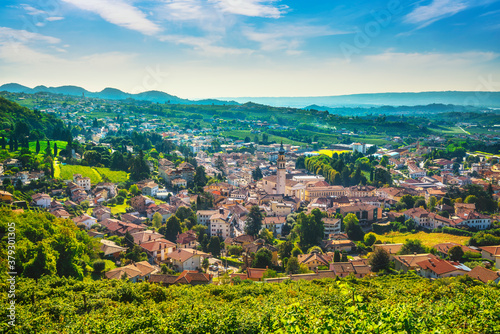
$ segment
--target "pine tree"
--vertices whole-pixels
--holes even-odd
[[[249,235],[251,235],[256,236],[260,231],[262,227],[262,215],[260,211],[260,209],[257,205],[253,205],[255,206],[252,206],[250,211],[247,217],[246,224],[245,232]]]

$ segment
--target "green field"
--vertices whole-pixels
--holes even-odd
[[[72,180],[74,174],[80,174],[85,177],[90,177],[92,185],[103,181],[104,177],[108,178],[110,182],[116,183],[121,182],[125,182],[128,180],[128,176],[126,172],[122,171],[113,171],[108,168],[93,167],[76,165],[65,165],[57,164],[55,170],[55,176],[67,180]]]
[[[58,156],[60,151],[60,150],[65,149],[67,145],[67,141],[50,141],[50,145],[53,154],[53,151],[54,143],[57,143],[58,151]],[[48,141],[44,140],[43,141],[39,141],[40,143],[40,151],[39,155],[44,153],[47,146],[47,142]],[[29,147],[30,151],[35,152],[36,150],[36,141],[30,141],[29,143]]]
[[[470,238],[465,236],[460,236],[443,233],[431,233],[419,232],[415,234],[409,233],[391,232],[383,235],[377,235],[377,240],[381,240],[382,242],[393,243],[404,243],[406,239],[417,239],[421,241],[425,246],[431,247],[439,243],[452,242],[465,245]]]
[[[100,175],[103,180],[106,176],[112,183],[126,182],[128,179],[128,174],[124,171],[114,171],[107,168],[97,167],[92,168],[97,171]]]

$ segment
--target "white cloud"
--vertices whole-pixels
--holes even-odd
[[[363,58],[367,61],[373,63],[375,67],[378,64],[388,64],[392,66],[403,66],[423,68],[448,67],[469,65],[473,65],[493,60],[499,57],[499,53],[489,52],[485,52],[469,51],[471,52],[453,53],[409,53],[387,52],[381,54],[365,56]]]
[[[155,23],[147,19],[145,14],[137,8],[128,3],[124,0],[61,0],[67,3],[74,5],[80,9],[92,12],[101,16],[105,20],[116,25],[140,32],[146,35],[153,35],[161,31],[161,28]]]
[[[213,3],[224,12],[240,15],[254,17],[279,18],[288,10],[288,6],[284,5],[277,6],[273,4],[280,1],[274,0],[208,0]]]
[[[216,37],[198,37],[178,35],[168,35],[166,36],[161,36],[159,39],[162,41],[166,41],[171,42],[177,44],[187,45],[193,47],[194,50],[199,52],[206,56],[215,56],[236,55],[251,54],[253,51],[249,49],[244,49],[224,47],[216,45],[214,44],[220,39]]]
[[[305,39],[317,37],[338,35],[343,34],[349,34],[350,32],[335,30],[327,26],[323,26],[306,24],[282,25],[272,24],[274,25],[269,25],[265,28],[258,31],[252,28],[245,29],[244,34],[249,40],[260,43],[262,51],[268,51],[287,50],[287,54],[297,54],[302,52],[296,49],[298,49]]]
[[[46,20],[49,21],[57,21],[62,20],[65,18],[63,17],[58,16],[54,16],[52,17],[47,17]]]
[[[430,4],[417,7],[411,13],[407,14],[405,18],[405,22],[412,24],[418,24],[420,29],[437,21],[454,15],[468,8],[470,4],[466,1],[460,0],[433,0]]]
[[[36,33],[31,32],[24,30],[18,30],[6,27],[0,27],[0,44],[2,41],[6,42],[6,41],[26,43],[31,42],[43,42],[51,44],[56,44],[61,42],[61,40],[57,38]]]
[[[207,18],[209,15],[209,9],[206,5],[206,0],[204,3],[200,0],[167,0],[166,4],[165,6],[167,10],[166,15],[170,20],[179,20],[183,21],[188,20],[198,20]]]

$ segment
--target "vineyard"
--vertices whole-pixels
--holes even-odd
[[[36,282],[31,279],[19,279],[16,297],[17,327],[9,327],[4,321],[0,326],[1,333],[241,333],[500,333],[499,288],[463,278],[442,279],[432,282],[412,274],[374,278],[292,282],[277,284],[256,284],[192,286],[174,286],[167,288],[147,283],[131,283],[121,280],[104,281],[78,280],[53,277],[43,277]],[[7,285],[2,279],[2,304],[6,302]],[[6,319],[7,309],[2,307],[1,318]]]

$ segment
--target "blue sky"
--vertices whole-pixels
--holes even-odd
[[[93,91],[112,86],[133,93],[149,90],[160,90],[186,98],[246,96],[316,96],[379,92],[462,90],[500,91],[500,0],[353,1],[219,0],[169,0],[147,1],[121,0],[5,0],[0,3],[0,83],[17,82],[31,87],[42,84],[50,86],[77,85]]]

